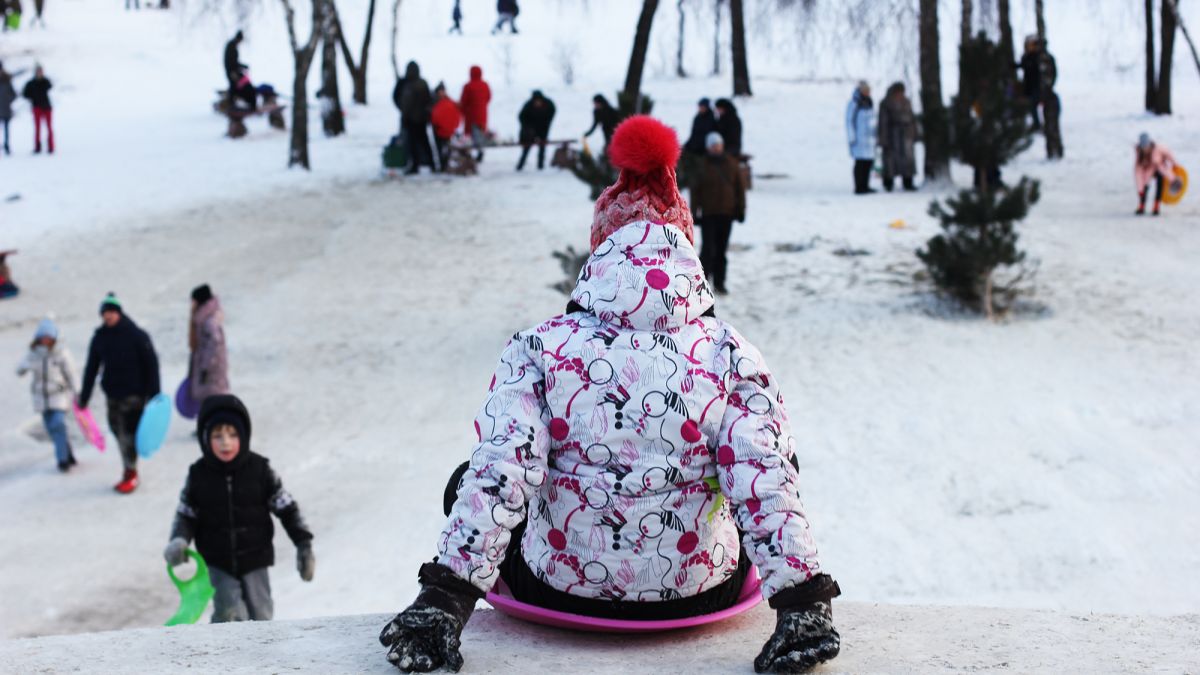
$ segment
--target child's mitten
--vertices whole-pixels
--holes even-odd
[[[306,542],[297,547],[297,555],[296,562],[298,571],[303,581],[308,582],[312,580],[315,570],[315,557],[312,550],[311,544]]]
[[[777,610],[777,624],[774,632],[754,662],[755,672],[799,673],[837,656],[840,650],[840,637],[832,622],[831,599],[841,593],[837,583],[827,575],[820,575],[799,586],[785,589],[770,599],[770,605]]]
[[[476,601],[485,595],[475,587],[458,577],[446,567],[435,563],[427,563],[421,567],[419,578],[422,585],[417,599],[405,610],[396,616],[381,632],[380,641],[388,650],[387,659],[403,672],[429,672],[443,666],[453,672],[459,672],[464,662],[459,650],[461,632],[473,612]]]
[[[164,550],[164,557],[167,563],[172,566],[176,566],[186,563],[188,558],[187,553],[188,541],[181,537],[172,538]]]

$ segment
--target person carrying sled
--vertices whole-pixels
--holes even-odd
[[[52,107],[48,93],[52,87],[52,83],[45,75],[42,66],[38,65],[35,69],[35,76],[27,82],[22,92],[22,96],[29,100],[33,113],[35,136],[34,153],[37,154],[42,152],[41,129],[45,125],[47,135],[47,149],[49,154],[53,154],[55,149],[52,119]]]
[[[882,150],[883,176],[883,185],[886,191],[891,192],[897,175],[901,178],[904,190],[911,191],[915,190],[914,177],[916,171],[915,152],[914,147],[918,132],[911,102],[905,94],[905,85],[901,82],[895,82],[889,87],[885,98],[879,106],[878,123],[878,144]]]
[[[1169,149],[1151,139],[1148,133],[1141,133],[1135,151],[1134,176],[1139,200],[1135,215],[1144,215],[1149,184],[1152,179],[1156,181],[1155,196],[1152,215],[1159,216],[1165,181],[1168,184],[1176,180],[1175,169],[1177,165],[1175,158]]]
[[[483,80],[482,69],[476,65],[470,67],[468,83],[463,86],[459,102],[463,116],[464,131],[471,139],[476,152],[475,161],[480,163],[483,158],[483,148],[486,141],[488,126],[488,108],[491,98],[490,86]]]
[[[73,405],[76,390],[73,361],[66,347],[58,343],[58,329],[52,319],[47,317],[38,324],[29,352],[18,366],[16,372],[19,377],[28,373],[32,375],[31,392],[35,412],[41,415],[45,429],[54,444],[58,470],[64,473],[77,463],[70,444],[66,423],[66,418]]]
[[[582,135],[586,140],[595,130],[600,129],[604,137],[605,147],[610,143],[616,127],[620,120],[620,114],[607,100],[603,95],[598,93],[593,98],[593,125]]]
[[[294,499],[285,489],[266,458],[250,450],[251,420],[245,405],[234,395],[222,394],[206,398],[197,419],[197,431],[202,457],[191,465],[178,504],[164,558],[172,566],[186,563],[188,546],[192,539],[208,566],[215,593],[212,623],[273,619],[273,609],[268,570],[274,563],[272,514],[280,520],[297,549],[296,566],[302,580],[311,582],[316,568],[311,534]]]
[[[129,494],[138,487],[136,434],[146,403],[161,391],[158,359],[149,335],[125,315],[120,300],[110,291],[100,306],[102,324],[95,332],[91,341],[78,403],[81,408],[88,407],[97,375],[103,370],[101,385],[107,399],[107,415],[110,428],[118,442],[124,469],[122,480],[113,487],[120,494]]]
[[[537,166],[539,170],[544,169],[545,149],[548,140],[550,127],[556,112],[554,102],[545,97],[540,90],[534,90],[531,97],[524,105],[519,113],[519,121],[520,125],[519,140],[522,147],[522,152],[516,168],[519,172],[523,169],[531,147],[536,144],[538,148]]]
[[[201,403],[210,396],[229,393],[227,352],[223,326],[224,316],[220,300],[206,283],[193,289],[191,296],[191,309],[189,325],[189,379],[193,400]]]
[[[845,111],[845,122],[850,154],[854,162],[853,168],[854,194],[867,194],[876,191],[868,186],[873,163],[876,141],[875,119],[869,84],[861,80],[853,93]]]
[[[676,185],[675,170],[680,151],[674,132],[649,116],[634,116],[617,127],[608,156],[621,175],[597,200],[590,238],[592,250],[566,312],[512,337],[502,354],[486,401],[476,419],[477,441],[469,461],[447,487],[448,520],[437,542],[438,556],[418,570],[421,589],[415,601],[385,626],[380,636],[390,662],[406,672],[461,668],[460,635],[477,602],[501,579],[517,601],[586,616],[635,620],[673,619],[711,613],[735,605],[752,565],[756,565],[764,594],[778,614],[777,626],[754,663],[756,671],[797,670],[837,656],[841,642],[832,622],[831,599],[840,593],[835,581],[823,572],[799,495],[796,446],[777,383],[757,349],[713,311],[714,298],[695,250],[692,216]]]

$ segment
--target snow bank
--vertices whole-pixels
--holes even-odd
[[[924,672],[998,670],[1028,673],[1041,672],[1195,671],[1200,662],[1194,647],[1200,639],[1200,615],[1155,618],[1112,615],[1077,615],[1043,611],[838,603],[835,608],[844,643],[841,657],[816,672]],[[101,672],[172,672],[188,668],[211,672],[319,672],[394,673],[376,639],[387,615],[363,615],[294,621],[186,626],[0,642],[0,663],[8,672],[63,671],[79,668]],[[661,635],[620,637],[576,633],[526,624],[488,610],[477,611],[464,636],[465,673],[516,672],[752,672],[751,662],[774,624],[774,613],[762,604],[751,613],[717,625]]]

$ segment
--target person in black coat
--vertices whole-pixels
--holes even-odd
[[[406,174],[417,174],[421,165],[427,165],[434,171],[433,152],[429,139],[428,128],[433,100],[428,84],[421,76],[418,64],[411,61],[407,64],[405,78],[398,81],[393,93],[393,99],[400,111],[402,132],[406,140],[410,164]]]
[[[1039,38],[1035,35],[1030,35],[1025,38],[1024,47],[1024,52],[1017,67],[1022,71],[1022,89],[1024,96],[1028,103],[1032,120],[1032,128],[1035,132],[1041,128],[1038,112],[1038,105],[1042,103],[1041,96],[1043,86],[1041,81],[1042,61],[1042,52]]]
[[[717,120],[712,110],[709,98],[701,98],[698,103],[698,109],[692,123],[691,132],[684,146],[684,151],[690,153],[702,156],[706,154],[706,139],[708,134],[717,129]]]
[[[114,488],[125,495],[131,492],[138,486],[136,439],[136,433],[146,402],[161,391],[157,356],[149,336],[124,314],[120,301],[110,292],[99,308],[104,324],[95,331],[90,346],[78,403],[81,408],[88,407],[98,373],[103,369],[101,385],[107,399],[108,422],[112,432],[117,439],[124,467],[123,479]]]
[[[51,81],[45,77],[43,68],[39,65],[35,70],[35,76],[23,87],[22,96],[29,100],[33,113],[35,132],[35,139],[34,154],[42,152],[41,135],[41,127],[45,125],[47,133],[48,151],[52,155],[55,148],[52,121],[52,107],[48,93],[52,86]]]
[[[601,128],[605,141],[605,147],[609,144],[616,127],[620,120],[620,114],[607,100],[602,94],[596,94],[593,98],[593,125],[582,135],[586,138],[591,135],[597,128]]]
[[[540,90],[534,90],[531,97],[524,105],[519,114],[520,129],[519,138],[522,148],[522,152],[517,167],[518,171],[523,170],[529,151],[534,144],[538,144],[538,170],[544,169],[545,147],[548,139],[550,127],[556,111],[554,103],[550,99],[546,98]]]
[[[215,591],[213,621],[270,620],[274,614],[267,569],[274,564],[272,513],[280,520],[297,549],[297,569],[303,581],[311,581],[316,566],[311,544],[313,537],[300,512],[297,502],[285,489],[266,458],[250,451],[251,425],[249,414],[243,403],[234,395],[222,394],[205,398],[196,424],[202,457],[190,466],[164,555],[170,566],[187,562],[187,545],[193,540],[208,566]]]
[[[515,20],[519,12],[519,8],[517,0],[498,0],[497,5],[498,20],[490,33],[495,34],[501,30],[506,22],[509,25],[511,34],[519,33],[515,24]]]
[[[724,140],[726,153],[736,158],[740,158],[742,153],[742,125],[735,106],[729,99],[717,99],[715,104],[716,112],[716,130]]]

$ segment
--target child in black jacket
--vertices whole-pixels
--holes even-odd
[[[196,425],[203,456],[190,467],[164,556],[171,566],[185,563],[188,543],[194,538],[196,547],[208,564],[215,591],[213,622],[272,619],[273,609],[267,570],[274,562],[272,513],[278,517],[297,548],[297,567],[303,581],[311,581],[316,564],[311,545],[312,535],[302,517],[297,504],[270,467],[267,459],[250,451],[250,419],[246,407],[233,395],[215,395],[205,399]]]

